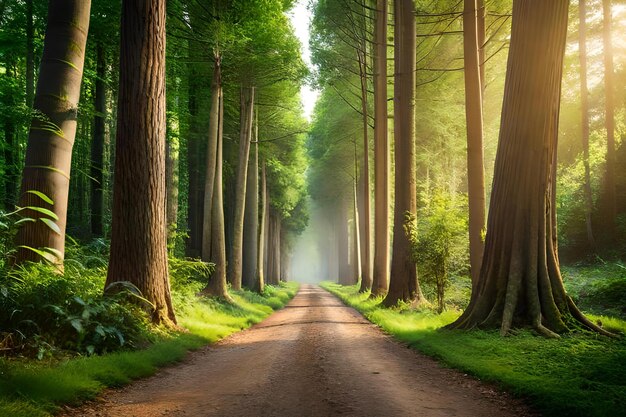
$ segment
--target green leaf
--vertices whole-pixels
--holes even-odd
[[[33,206],[29,206],[24,208],[27,209],[35,211],[44,214],[48,216],[54,220],[59,220],[59,218],[55,213],[48,209],[40,207]]]
[[[17,247],[19,248],[23,248],[31,251],[37,254],[43,258],[43,259],[52,263],[54,263],[60,259],[62,259],[60,257],[56,257],[56,256],[43,250],[38,249],[25,245],[21,245]],[[54,259],[57,258],[59,259]]]
[[[36,219],[30,218],[23,218],[15,222],[15,225],[19,225],[23,223],[30,222],[36,222]]]
[[[56,233],[60,235],[62,235],[61,229],[60,228],[53,220],[46,218],[41,218],[38,220],[40,220],[44,223],[52,230]]]
[[[82,324],[81,320],[79,318],[75,318],[70,320],[70,324],[76,329],[79,334],[82,334],[84,330]]]
[[[39,191],[33,190],[29,190],[25,192],[31,194],[32,194],[37,196],[47,203],[51,205],[54,205],[54,203],[52,199],[50,198],[45,194]]]

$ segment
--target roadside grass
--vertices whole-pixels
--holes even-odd
[[[105,387],[120,387],[136,379],[152,375],[161,367],[182,360],[188,352],[216,341],[261,321],[275,310],[283,307],[297,292],[298,284],[288,283],[275,287],[267,286],[264,294],[260,295],[245,291],[231,291],[235,304],[230,304],[213,299],[192,297],[177,301],[179,324],[189,332],[173,332],[159,331],[155,342],[143,350],[124,351],[98,356],[72,358],[59,362],[50,363],[33,361],[5,360],[0,363],[0,416],[23,417],[48,416],[57,411],[61,405],[77,405],[86,400],[95,398]]]
[[[543,338],[528,330],[520,330],[510,337],[502,338],[497,331],[453,331],[439,329],[459,317],[460,311],[445,311],[440,316],[429,310],[418,311],[405,308],[388,309],[379,306],[381,299],[368,300],[369,294],[360,294],[357,286],[343,286],[326,282],[321,286],[338,297],[345,303],[361,312],[366,318],[403,342],[425,354],[439,359],[444,365],[452,367],[486,381],[493,382],[516,395],[524,397],[546,416],[596,417],[626,415],[626,341],[624,337],[613,339],[587,332],[581,332],[565,336],[556,340]],[[626,321],[616,318],[589,315],[593,319],[602,321],[605,328],[617,332],[626,333]]]

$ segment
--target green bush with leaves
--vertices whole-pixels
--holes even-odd
[[[449,277],[451,273],[457,275],[466,275],[468,270],[467,234],[468,226],[465,214],[467,203],[466,197],[458,195],[453,196],[443,190],[435,190],[424,208],[418,212],[417,223],[412,216],[408,216],[406,224],[412,247],[413,258],[417,264],[420,280],[424,284],[434,289],[439,313],[443,312],[445,305],[445,291],[449,284]]]

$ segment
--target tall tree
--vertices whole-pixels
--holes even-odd
[[[95,115],[94,113],[93,136],[91,146],[91,166],[90,170],[91,190],[91,232],[93,236],[103,236],[103,223],[104,201],[103,195],[104,183],[104,154],[105,132],[107,108],[106,107],[106,53],[104,45],[99,41],[96,47],[97,63],[95,89],[94,101]]]
[[[605,180],[605,209],[606,233],[611,241],[614,237],[615,224],[617,214],[616,191],[616,182],[615,178],[616,168],[615,143],[615,116],[614,83],[613,44],[612,43],[612,0],[602,0],[603,8],[603,18],[604,72],[605,104],[605,123],[607,135],[606,165]]]
[[[115,282],[128,281],[134,284],[153,305],[152,322],[169,325],[176,324],[176,319],[171,301],[167,258],[165,164],[166,109],[165,94],[165,0],[124,0],[122,5],[120,64],[120,78],[116,143],[115,177],[110,258],[106,284],[108,289]]]
[[[259,291],[261,286],[258,280],[259,276],[257,272],[258,265],[259,243],[259,170],[258,147],[258,113],[254,131],[254,142],[252,148],[252,155],[249,159],[246,192],[244,222],[243,239],[242,273],[243,285],[252,290]]]
[[[20,207],[38,207],[39,211],[27,210],[25,215],[38,221],[24,223],[16,237],[18,249],[16,263],[41,260],[40,249],[47,251],[55,258],[57,263],[62,264],[64,256],[67,212],[72,149],[76,133],[78,104],[80,93],[91,4],[90,0],[50,0],[48,11],[48,19],[43,54],[34,102],[34,114],[29,135],[19,201]],[[31,192],[41,192],[51,199],[52,204]],[[52,210],[52,216],[40,210]]]
[[[243,242],[244,220],[249,155],[252,135],[255,93],[255,87],[241,87],[240,122],[239,155],[236,181],[235,196],[234,218],[233,239],[230,262],[228,266],[228,280],[234,290],[240,290],[242,282],[242,264]]]
[[[34,91],[34,53],[34,25],[33,19],[34,15],[33,6],[33,0],[26,0],[26,75],[26,105],[29,109],[33,105]]]
[[[260,293],[264,292],[265,278],[265,270],[267,255],[267,247],[268,211],[268,200],[267,187],[266,166],[265,161],[263,161],[261,165],[261,179],[260,200],[259,205],[260,209],[259,218],[258,252],[258,256],[257,260],[258,264],[257,268],[256,285],[253,289]]]
[[[593,233],[592,220],[593,202],[592,195],[589,154],[590,125],[589,106],[589,94],[587,78],[587,27],[586,23],[587,11],[587,0],[579,0],[579,46],[581,105],[582,129],[581,135],[583,152],[584,178],[585,214],[585,220],[588,244],[591,248],[595,248],[595,241]]]
[[[391,268],[389,291],[383,302],[386,306],[396,305],[398,301],[419,302],[423,299],[417,276],[416,266],[411,255],[411,245],[406,230],[407,222],[414,222],[416,210],[416,187],[415,122],[416,42],[415,8],[412,0],[395,0],[394,5],[394,60],[395,66],[394,89],[394,129],[395,151],[395,197],[393,239],[393,253]]]
[[[374,139],[375,189],[375,225],[374,260],[371,295],[376,296],[386,294],[389,280],[389,201],[390,197],[389,182],[389,163],[388,124],[387,115],[388,111],[387,92],[387,0],[377,0],[375,18],[374,69],[374,110],[375,116]]]
[[[542,335],[553,337],[566,330],[572,316],[589,328],[602,331],[583,316],[566,293],[561,278],[556,247],[556,235],[554,194],[556,181],[555,172],[562,71],[567,31],[569,0],[538,2],[531,0],[514,0],[512,30],[500,135],[490,207],[484,258],[477,290],[473,293],[469,306],[458,320],[449,326],[453,328],[499,327],[502,335],[508,334],[512,326],[531,325]]]
[[[485,224],[485,191],[484,168],[482,96],[481,68],[479,54],[482,45],[479,45],[477,0],[464,0],[464,53],[465,103],[467,131],[467,164],[469,215],[470,267],[472,282],[472,288],[475,289],[477,284],[484,250],[483,235]]]

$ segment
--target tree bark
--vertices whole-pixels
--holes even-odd
[[[271,285],[278,285],[280,281],[280,265],[281,261],[280,248],[280,241],[281,227],[279,215],[274,208],[270,208],[269,215],[269,233],[267,278],[267,283]]]
[[[390,197],[389,180],[389,157],[388,130],[387,77],[387,0],[377,0],[377,9],[375,15],[374,80],[374,101],[375,123],[374,131],[375,141],[374,146],[375,162],[375,231],[374,260],[371,296],[377,296],[386,294],[388,290],[389,274],[389,247],[390,243],[389,226],[389,201]]]
[[[486,86],[485,73],[485,60],[486,24],[485,26],[486,11],[485,0],[476,0],[477,16],[476,24],[477,28],[477,36],[478,56],[481,91],[481,99],[484,99],[484,95]]]
[[[226,275],[226,253],[225,230],[223,195],[223,131],[224,103],[221,82],[217,93],[218,101],[217,136],[215,159],[215,171],[212,194],[211,207],[211,250],[210,261],[215,264],[215,270],[210,278],[207,287],[202,291],[206,295],[220,297],[232,303],[232,299],[228,293]]]
[[[587,32],[586,17],[587,13],[586,0],[579,0],[579,49],[580,71],[581,104],[582,132],[583,163],[585,172],[584,186],[585,204],[585,220],[588,244],[591,249],[595,251],[595,241],[593,233],[592,218],[593,205],[590,173],[589,152],[590,125],[589,108],[589,95],[587,77]]]
[[[166,161],[166,228],[168,236],[168,246],[172,248],[174,247],[177,230],[179,187],[179,130],[174,120],[167,120],[167,124]]]
[[[106,54],[104,46],[101,42],[96,45],[97,53],[97,72],[95,86],[95,94],[94,99],[95,103],[94,130],[91,146],[91,166],[90,170],[91,184],[91,232],[94,237],[103,237],[103,223],[104,201],[103,197],[104,179],[104,153],[105,131],[107,113],[106,104]]]
[[[17,189],[19,178],[18,162],[16,152],[18,148],[18,141],[16,127],[14,117],[10,114],[4,115],[4,138],[5,144],[3,152],[5,169],[5,174],[3,179],[4,185],[4,207],[7,212],[12,212],[15,208]],[[12,63],[7,63],[6,68],[6,74],[8,78],[15,77],[15,70]],[[16,100],[12,94],[7,97],[7,106],[13,107],[16,106]]]
[[[51,220],[50,216],[28,209],[23,214],[38,221],[24,223],[18,232],[16,239],[17,247],[16,262],[37,261],[42,259],[38,253],[23,246],[51,251],[56,263],[63,264],[72,149],[77,129],[77,117],[91,4],[90,0],[51,0],[49,4],[47,28],[34,108],[37,114],[32,121],[28,141],[19,202],[20,207],[35,206],[52,210],[58,218],[55,222],[60,230],[56,231],[44,222]],[[27,191],[37,191],[45,194],[55,203],[51,205]]]
[[[465,98],[467,137],[467,166],[469,213],[470,268],[472,284],[472,290],[476,290],[484,249],[483,235],[485,226],[485,192],[484,169],[482,93],[479,54],[477,14],[477,0],[464,0],[464,26]]]
[[[571,317],[598,331],[603,331],[583,317],[565,292],[562,282],[556,249],[555,172],[562,71],[567,31],[569,0],[538,2],[531,0],[514,0],[512,31],[501,125],[488,223],[485,252],[477,291],[472,294],[470,304],[461,317],[448,327],[467,329],[478,327],[499,327],[502,335],[507,335],[512,327],[529,325],[546,337],[556,337],[558,333],[566,331]]]
[[[416,210],[416,191],[415,120],[416,42],[415,12],[413,0],[395,0],[394,5],[394,20],[395,24],[394,47],[395,76],[394,87],[394,124],[395,146],[395,204],[394,213],[393,256],[391,266],[391,276],[389,292],[382,303],[387,306],[396,305],[398,301],[421,302],[423,298],[417,276],[416,266],[412,256],[412,248],[405,229],[407,221],[414,221]]]
[[[254,107],[255,87],[244,87],[241,89],[240,120],[240,128],[239,153],[234,204],[234,214],[233,241],[230,261],[228,271],[228,280],[232,288],[240,291],[242,283],[242,265],[244,220],[249,156],[252,134]]]
[[[604,61],[605,75],[604,79],[605,93],[605,123],[607,134],[606,168],[605,179],[605,211],[606,233],[611,243],[615,238],[615,230],[617,211],[616,199],[615,166],[615,128],[614,79],[613,51],[612,42],[612,15],[611,0],[603,0],[603,19]]]
[[[259,214],[260,223],[258,229],[259,229],[258,236],[257,272],[254,284],[251,288],[254,292],[263,293],[265,282],[264,269],[265,265],[266,253],[267,218],[267,195],[266,172],[265,161],[263,161],[261,169],[261,186],[259,206],[261,210]],[[257,149],[257,159],[258,157],[258,147]]]
[[[258,276],[257,271],[258,263],[257,259],[259,248],[259,206],[258,195],[259,197],[258,164],[258,120],[255,124],[255,138],[253,146],[252,153],[248,166],[245,207],[243,237],[242,277],[244,286],[250,289],[258,291],[259,286],[257,282]]]
[[[165,0],[140,1],[124,0],[122,6],[120,66],[120,80],[116,147],[114,198],[112,220],[111,248],[106,288],[115,282],[126,281],[133,283],[154,306],[152,322],[169,325],[176,324],[176,319],[171,301],[167,259],[165,167],[166,106],[165,97]]]
[[[210,261],[212,254],[212,212],[213,196],[214,192],[217,160],[217,151],[218,143],[221,139],[218,138],[219,132],[221,128],[220,124],[224,122],[220,118],[220,113],[222,93],[221,55],[218,52],[214,52],[214,65],[212,82],[211,87],[211,104],[209,124],[209,133],[206,160],[205,185],[203,199],[202,233],[201,246],[201,258],[205,261]]]

